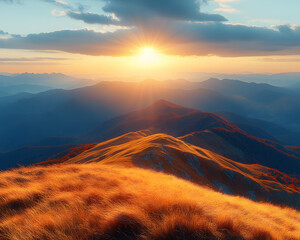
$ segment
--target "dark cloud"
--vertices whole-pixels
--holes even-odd
[[[115,19],[111,16],[95,14],[94,13],[90,13],[74,12],[70,11],[66,14],[73,19],[80,20],[90,24],[96,24],[113,25],[117,25],[119,26],[124,24]]]
[[[281,26],[274,29],[241,25],[236,25],[217,23],[213,23],[211,24],[182,24],[177,26],[177,35],[180,39],[182,49],[178,48],[176,50],[177,54],[188,55],[205,55],[209,54],[223,56],[247,56],[262,55],[287,54],[300,54],[300,27]]]
[[[115,15],[121,21],[117,21],[111,17],[101,14],[91,13],[87,13],[83,11],[79,12],[70,11],[67,15],[71,18],[81,20],[87,23],[98,24],[105,24],[112,25],[116,24],[124,26],[132,25],[133,26],[139,26],[147,24],[155,19],[159,18],[162,20],[169,20],[192,21],[196,22],[223,21],[227,21],[223,16],[216,14],[209,14],[200,12],[201,3],[205,3],[205,0],[163,0],[165,1],[157,0],[108,0],[104,0],[106,3],[103,9],[104,12]],[[47,1],[55,1],[53,0],[44,0]]]
[[[291,26],[287,25],[282,25],[275,28],[275,29],[259,27],[242,25],[236,25],[217,23],[212,24],[184,24],[178,25],[178,31],[186,35],[187,39],[199,41],[220,42],[259,42],[262,44],[264,43],[272,45],[281,46],[287,45],[290,46],[296,46],[300,45],[300,27],[291,28]]]
[[[4,30],[0,30],[0,35],[9,35],[9,33],[7,32],[2,31]],[[1,1],[2,0],[0,0],[0,1]]]
[[[167,18],[167,19],[187,21],[195,21],[199,22],[206,21],[227,21],[223,16],[216,14],[208,14],[200,12],[201,3],[206,1],[192,0],[151,0],[125,0],[106,0],[106,4],[103,9],[104,11],[109,13],[113,13],[119,18],[123,21],[128,21],[134,24],[155,18],[156,17]]]
[[[78,53],[90,55],[109,55],[113,56],[120,55],[125,55],[124,49],[122,52],[122,48],[125,48],[126,43],[124,41],[129,36],[129,32],[124,30],[119,30],[115,32],[111,33],[107,33],[95,32],[91,30],[64,30],[55,32],[36,34],[29,34],[28,36],[24,37],[21,36],[8,39],[0,39],[0,48],[26,49],[41,50],[55,50],[73,53]]]
[[[2,30],[0,30],[0,35],[9,36],[14,37],[18,37],[21,35],[13,34],[9,34],[9,33]]]
[[[18,36],[7,39],[0,39],[0,48],[34,49],[37,50],[57,50],[66,52],[93,55],[120,56],[129,55],[131,50],[142,44],[149,44],[160,47],[166,54],[185,55],[203,55],[236,56],[254,56],[284,54],[300,54],[300,27],[282,26],[276,29],[272,29],[240,25],[234,25],[218,23],[183,23],[179,24],[169,24],[165,26],[162,24],[161,28],[157,27],[155,33],[153,29],[143,29],[139,28],[125,29],[120,29],[114,32],[101,33],[90,30],[68,30],[37,34],[31,34],[25,37]]]

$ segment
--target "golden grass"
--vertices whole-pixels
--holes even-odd
[[[136,168],[121,168],[99,164],[85,164],[81,165],[59,165],[47,167],[35,167],[18,169],[0,173],[0,239],[23,239],[34,240],[38,239],[87,240],[140,239],[144,240],[203,239],[245,239],[266,240],[270,239],[295,240],[300,240],[300,215],[298,211],[288,208],[281,208],[265,203],[258,203],[239,197],[228,196],[193,184],[165,174]]]

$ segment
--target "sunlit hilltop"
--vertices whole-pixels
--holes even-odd
[[[295,240],[299,239],[300,224],[299,213],[293,209],[275,207],[269,204],[255,203],[244,198],[227,196],[176,178],[172,176],[135,168],[123,168],[101,164],[78,165],[26,168],[0,174],[1,184],[0,190],[1,198],[1,222],[0,233],[1,239],[82,239],[119,239],[161,240],[174,239],[249,239],[253,240],[262,239]]]

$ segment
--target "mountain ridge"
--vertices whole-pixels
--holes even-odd
[[[209,150],[197,146],[178,138],[173,137],[165,134],[153,134],[149,131],[134,132],[97,144],[73,157],[67,159],[55,160],[56,163],[69,164],[84,164],[97,163],[127,167],[135,167],[148,168],[177,176],[201,185],[207,186],[216,190],[220,190],[224,193],[244,196],[256,200],[272,201],[274,203],[289,204],[294,207],[300,207],[297,203],[300,198],[300,181],[292,178],[279,171],[256,164],[245,164],[234,161]],[[41,164],[49,165],[49,161]]]

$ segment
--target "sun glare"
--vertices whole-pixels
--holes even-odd
[[[142,48],[139,53],[139,63],[146,65],[152,65],[158,62],[159,58],[159,55],[155,49],[151,47],[144,47],[146,48]]]

